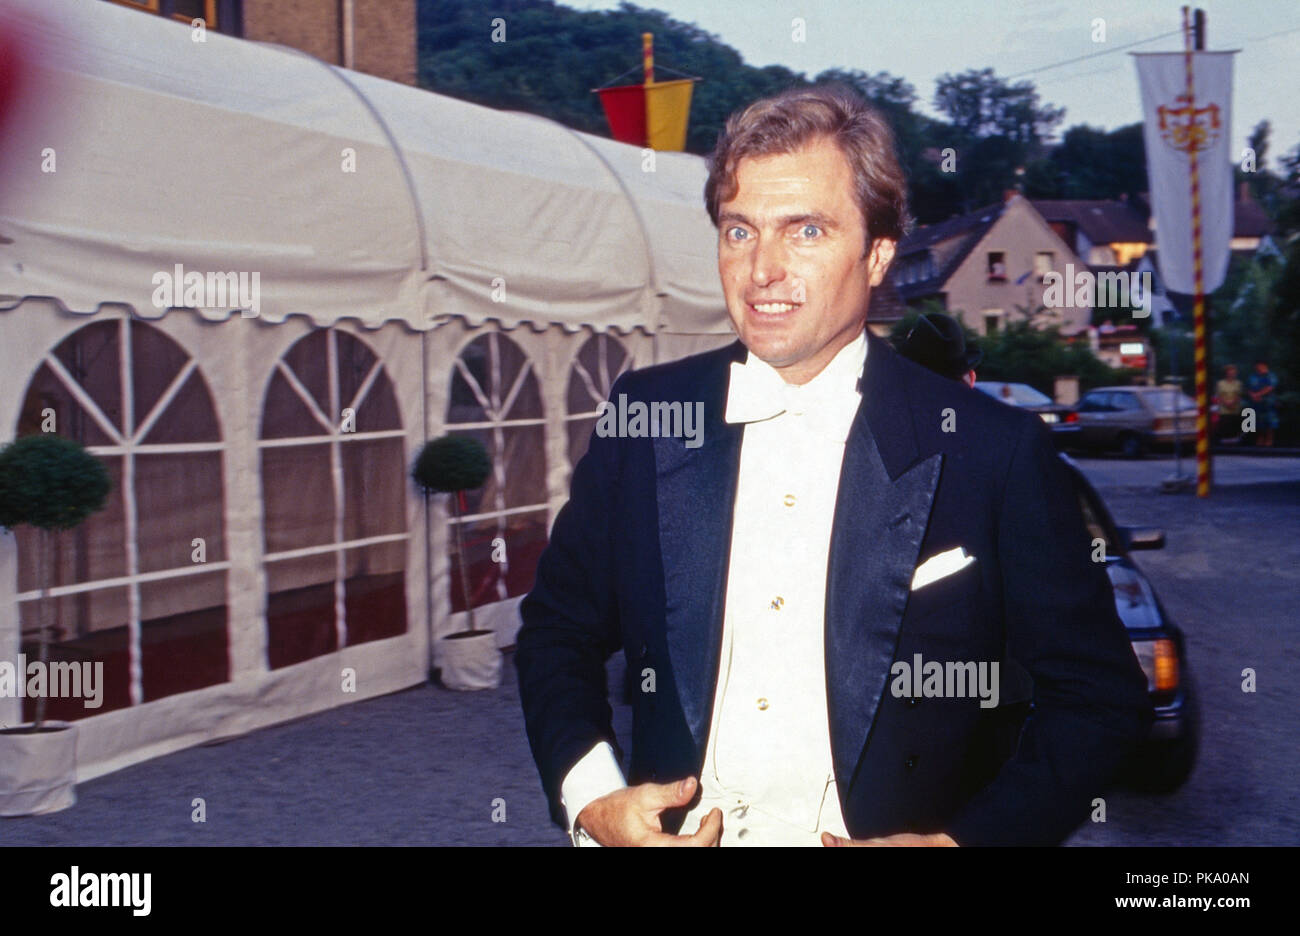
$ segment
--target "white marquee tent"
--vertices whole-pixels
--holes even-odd
[[[30,653],[41,584],[52,584],[46,610],[57,629],[52,660],[103,662],[104,691],[97,709],[80,700],[51,700],[50,716],[78,721],[79,780],[173,750],[423,682],[436,639],[463,626],[446,504],[421,497],[408,472],[422,442],[453,430],[481,437],[494,457],[494,476],[468,498],[465,525],[476,616],[512,644],[520,599],[594,422],[594,410],[620,371],[716,346],[732,339],[717,279],[713,229],[702,206],[703,160],[686,154],[652,154],[523,114],[503,113],[332,66],[293,50],[209,33],[198,43],[187,25],[105,4],[60,0],[0,0],[0,24],[36,63],[0,139],[0,442],[46,430],[80,441],[108,467],[114,484],[106,509],[60,539],[50,582],[38,582],[31,533],[0,534],[0,661]],[[31,701],[0,696],[0,725],[30,720]]]

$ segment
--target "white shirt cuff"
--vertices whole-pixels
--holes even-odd
[[[564,807],[569,825],[570,836],[574,845],[598,846],[599,844],[582,830],[574,827],[577,816],[593,800],[627,786],[611,744],[601,740],[569,770],[561,784],[561,803]]]

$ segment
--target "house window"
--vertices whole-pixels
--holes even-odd
[[[262,481],[268,665],[273,670],[336,651],[341,647],[404,634],[407,629],[405,592],[407,480],[403,430],[394,389],[380,359],[359,338],[332,328],[318,329],[297,341],[278,361],[266,391],[259,442]]]
[[[446,422],[449,433],[478,437],[492,458],[492,472],[482,488],[462,493],[460,520],[449,515],[448,524],[462,523],[472,607],[477,607],[525,594],[533,585],[538,558],[546,545],[548,530],[547,472],[544,418],[539,383],[531,361],[516,343],[496,332],[488,332],[467,344],[454,364]],[[451,612],[465,611],[465,602],[458,584],[451,588]],[[461,556],[453,554],[450,561],[450,581],[459,584]],[[496,540],[501,540],[505,550],[493,550]]]
[[[230,564],[224,526],[223,442],[211,394],[197,362],[159,328],[127,318],[92,323],[72,333],[44,357],[26,391],[16,434],[20,437],[49,431],[80,443],[106,466],[112,483],[106,506],[73,529],[55,533],[46,571],[38,573],[38,534],[26,525],[14,530],[18,548],[18,596],[22,652],[36,659],[41,605],[51,637],[50,662],[103,664],[101,706],[89,710],[81,698],[50,698],[45,714],[52,719],[74,720],[229,681],[227,578]],[[34,699],[23,702],[23,718],[34,717]]]
[[[115,4],[164,16],[189,24],[196,19],[202,20],[207,28],[216,30],[224,24],[218,21],[218,0],[108,0]]]
[[[1004,251],[990,251],[987,256],[987,277],[989,282],[1004,282],[1007,278],[1007,271]]]
[[[1046,275],[1054,270],[1054,252],[1050,251],[1040,251],[1035,253],[1034,264],[1034,272],[1040,283]]]
[[[191,22],[195,19],[202,19],[208,27],[216,27],[216,0],[171,0],[170,15],[174,18],[187,22]]]
[[[1108,245],[1100,245],[1089,248],[1087,261],[1089,265],[1098,266],[1115,266],[1119,265],[1115,251]]]
[[[982,311],[982,315],[985,334],[994,334],[999,330],[1001,321],[1003,316],[1003,311],[1000,307],[995,309],[986,309]]]

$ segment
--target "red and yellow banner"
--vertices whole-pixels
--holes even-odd
[[[645,79],[642,84],[597,89],[614,140],[639,146],[668,151],[683,151],[685,147],[694,80],[690,78],[660,82],[654,81],[653,48],[649,33],[643,36],[643,58]]]
[[[683,151],[685,147],[694,79],[681,79],[644,85],[617,86],[598,90],[613,138],[619,141],[658,150]]]

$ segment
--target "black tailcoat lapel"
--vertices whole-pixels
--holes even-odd
[[[695,385],[684,389],[683,401],[704,401],[704,431],[701,447],[687,449],[679,438],[653,438],[657,483],[658,525],[664,577],[666,638],[674,683],[700,762],[707,739],[719,659],[733,514],[743,425],[725,423],[724,416],[731,361],[745,361],[746,349],[738,340]]]
[[[891,348],[869,333],[862,402],[846,444],[831,539],[826,600],[825,658],[832,756],[841,805],[847,816],[848,793],[887,682],[905,608],[940,473],[942,454],[921,458],[905,386],[908,377]]]

